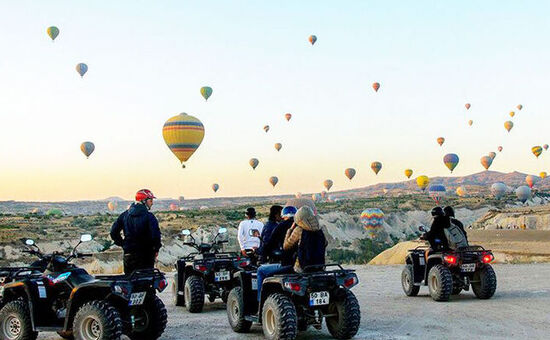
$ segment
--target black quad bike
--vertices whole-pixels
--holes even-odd
[[[304,273],[293,273],[275,275],[265,279],[261,287],[261,298],[259,303],[257,297],[257,271],[248,269],[237,272],[235,276],[238,283],[230,292],[227,303],[227,311],[229,324],[235,332],[242,333],[249,332],[253,323],[261,323],[264,335],[267,339],[295,339],[299,331],[305,331],[310,326],[320,329],[324,318],[328,329],[332,336],[338,339],[350,339],[357,333],[360,323],[360,309],[357,299],[350,289],[359,283],[354,270],[343,269],[338,263],[322,266],[306,267]]]
[[[27,247],[24,251],[40,259],[27,269],[13,271],[8,283],[3,285],[0,303],[0,338],[12,340],[35,340],[41,331],[54,331],[64,338],[82,340],[96,340],[119,339],[123,333],[133,339],[156,339],[161,336],[166,326],[167,318],[166,310],[163,303],[156,295],[156,291],[162,291],[167,287],[167,281],[162,273],[156,269],[138,270],[128,276],[123,275],[109,276],[91,276],[83,269],[71,264],[71,260],[91,256],[76,251],[79,244],[92,240],[91,235],[85,234],[68,256],[56,251],[50,254],[43,254],[32,240],[26,240]]]
[[[426,246],[421,246],[410,250],[406,260],[406,264],[402,272],[401,278],[403,290],[407,296],[417,296],[421,285],[428,285],[431,297],[436,301],[448,301],[452,295],[458,295],[463,290],[469,291],[470,285],[476,297],[480,299],[489,299],[494,295],[497,285],[496,275],[490,263],[495,259],[491,251],[479,246],[462,247],[455,250],[433,250]]]
[[[226,303],[229,292],[233,286],[232,278],[234,273],[242,267],[247,266],[249,262],[247,259],[243,259],[235,253],[227,252],[223,252],[223,243],[227,242],[226,234],[228,229],[221,227],[215,236],[212,243],[197,243],[191,234],[189,230],[183,230],[184,244],[195,248],[197,251],[179,259],[175,265],[176,269],[176,274],[174,275],[173,294],[174,302],[176,306],[185,306],[190,313],[198,313],[202,312],[206,295],[210,302],[214,302],[217,298],[221,298]]]

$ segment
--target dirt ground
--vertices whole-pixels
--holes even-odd
[[[360,330],[355,339],[415,339],[419,338],[446,339],[502,339],[507,338],[528,339],[547,339],[550,321],[550,287],[548,283],[550,276],[550,264],[499,264],[494,266],[497,274],[498,284],[495,296],[490,300],[479,300],[470,292],[466,292],[448,302],[435,302],[429,297],[427,287],[422,287],[418,297],[406,297],[402,291],[400,280],[401,266],[355,266],[361,283],[352,289],[360,301],[362,318]],[[254,326],[251,333],[246,335],[233,333],[228,324],[225,307],[221,302],[207,303],[202,314],[191,314],[181,307],[173,307],[171,300],[171,288],[160,294],[168,308],[168,326],[162,339],[232,339],[263,339],[261,327]],[[321,331],[311,330],[299,334],[299,339],[331,339],[328,332],[324,326]],[[59,338],[49,333],[45,333],[38,338],[42,340],[53,340]]]

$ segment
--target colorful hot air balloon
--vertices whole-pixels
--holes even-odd
[[[376,161],[371,163],[371,168],[377,176],[382,167],[382,163]]]
[[[47,28],[47,33],[52,40],[53,41],[55,40],[59,33],[59,29],[55,26],[51,26]]]
[[[95,148],[95,147],[94,143],[87,141],[81,144],[80,148],[82,152],[87,158],[94,152]]]
[[[532,175],[527,175],[525,179],[526,182],[529,187],[529,188],[533,188],[537,181],[537,177],[536,177]]]
[[[471,104],[470,103],[466,103],[465,106],[466,109],[469,110],[471,106]]]
[[[276,143],[274,146],[277,151],[280,151],[282,147],[282,144],[280,143]]]
[[[383,227],[384,221],[384,214],[382,210],[377,208],[368,208],[361,212],[360,219],[363,226],[366,230],[376,231]]]
[[[253,168],[254,171],[255,169],[258,165],[259,164],[259,160],[255,158],[251,158],[249,161],[249,165]]]
[[[277,185],[278,181],[278,177],[274,176],[273,176],[269,178],[269,182],[274,188]]]
[[[549,146],[548,144],[544,144],[543,147],[543,148],[545,151],[548,150]]]
[[[310,35],[308,39],[312,46],[313,45],[314,45],[317,40],[317,37],[314,35]]]
[[[492,163],[493,159],[491,157],[487,156],[483,156],[480,161],[483,167],[487,170],[488,170]]]
[[[473,122],[473,120],[469,120],[468,123],[469,126],[472,126]]]
[[[324,187],[325,187],[329,192],[330,190],[333,185],[333,181],[329,179],[328,179],[323,182]]]
[[[285,114],[285,119],[288,121],[290,121],[292,117],[292,114],[288,113]]]
[[[84,75],[88,70],[88,66],[84,63],[80,63],[76,65],[76,70],[82,78]]]
[[[405,176],[408,178],[410,178],[413,173],[413,170],[411,169],[406,169],[404,172]]]
[[[461,186],[460,186],[456,188],[456,193],[459,197],[463,197],[465,196],[467,192],[465,188]]]
[[[540,146],[533,146],[531,150],[534,155],[538,158],[542,152],[543,148]]]
[[[509,132],[510,132],[510,131],[513,127],[514,125],[512,121],[506,121],[504,124],[505,129]]]
[[[177,211],[178,209],[178,208],[177,204],[173,203],[172,202],[169,206],[169,209],[172,211]]]
[[[446,194],[446,190],[445,186],[438,184],[434,185],[430,185],[428,192],[431,198],[439,205],[441,201],[445,196]]]
[[[216,183],[215,182],[212,186],[212,190],[215,192],[217,192],[219,189],[219,185]]]
[[[503,197],[507,190],[507,185],[501,182],[497,182],[493,184],[492,183],[491,190],[492,194],[494,195],[496,199],[501,199],[499,198]]]
[[[493,161],[496,156],[496,153],[494,152],[489,152],[488,155]]]
[[[502,146],[498,146],[498,148],[497,148],[499,152],[502,152],[503,148]]]
[[[195,117],[185,113],[181,113],[168,119],[165,123],[162,130],[163,137],[165,142],[174,155],[175,155],[184,167],[183,163],[187,161],[199,147],[204,137],[204,127],[200,120]]]
[[[545,179],[547,177],[547,173],[545,172],[540,172],[539,175],[541,178],[541,179]]]
[[[269,125],[265,125],[263,128],[266,133],[268,132],[270,128]]]
[[[107,206],[109,211],[113,212],[115,210],[117,205],[116,202],[115,202],[112,201],[108,202]]]
[[[453,171],[459,162],[459,156],[453,153],[449,153],[444,156],[443,161],[444,163],[451,172]]]
[[[438,137],[437,140],[437,142],[441,147],[445,141],[445,138],[443,137]]]
[[[208,86],[203,86],[205,87],[201,87],[200,92],[204,99],[207,100],[211,96],[213,92],[212,88]]]
[[[356,173],[356,170],[352,168],[347,168],[346,170],[345,168],[345,173],[346,177],[350,180],[352,180]]]
[[[516,197],[523,203],[524,203],[531,198],[531,189],[527,186],[524,185],[517,188],[515,192],[516,193]]]
[[[416,178],[416,180],[417,186],[423,191],[425,190],[429,183],[429,178],[426,176],[424,175],[422,175]]]
[[[518,110],[522,110],[523,106],[520,104],[518,104],[517,107]]]
[[[372,85],[372,86],[376,93],[379,89],[380,87],[380,84],[377,82],[374,82]]]
[[[510,117],[514,117],[515,116],[515,112],[514,111],[510,111],[512,112],[509,112]]]

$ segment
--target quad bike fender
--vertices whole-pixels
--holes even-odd
[[[120,305],[127,306],[128,302],[128,299],[114,292],[110,282],[92,281],[93,282],[86,283],[76,287],[71,291],[70,297],[67,303],[67,308],[63,331],[71,331],[74,318],[79,308],[85,303],[91,300],[107,300],[112,301],[114,305],[118,306]]]
[[[442,264],[443,262],[443,255],[438,253],[439,254],[430,254],[427,259],[426,262],[425,270],[424,275],[424,280],[425,284],[427,284],[427,280],[430,269],[434,266],[438,264]]]
[[[4,306],[8,302],[16,300],[21,298],[28,303],[29,310],[30,312],[31,322],[33,330],[36,330],[35,323],[35,312],[33,306],[31,290],[29,286],[25,282],[19,281],[15,281],[17,282],[12,282],[5,285],[4,284],[2,294],[0,297],[0,308]]]
[[[420,285],[425,278],[426,273],[425,271],[426,265],[426,261],[424,255],[425,254],[411,253],[406,257],[406,265],[412,265],[413,271],[413,283]]]

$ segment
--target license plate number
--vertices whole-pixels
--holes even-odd
[[[471,263],[469,264],[462,264],[461,267],[461,271],[466,272],[474,272],[476,267],[476,265],[475,263]]]
[[[256,278],[252,278],[251,282],[252,290],[257,290],[258,288],[258,283]]]
[[[310,293],[310,297],[309,302],[310,306],[326,305],[329,304],[329,296],[330,298],[329,292],[325,291],[320,291],[322,292],[316,292]]]
[[[219,272],[215,272],[215,280],[216,282],[223,281],[229,281],[230,279],[230,272],[228,271],[221,271]]]
[[[142,305],[146,296],[146,292],[139,292],[137,293],[132,293],[130,297],[129,305],[132,306],[138,305]]]

